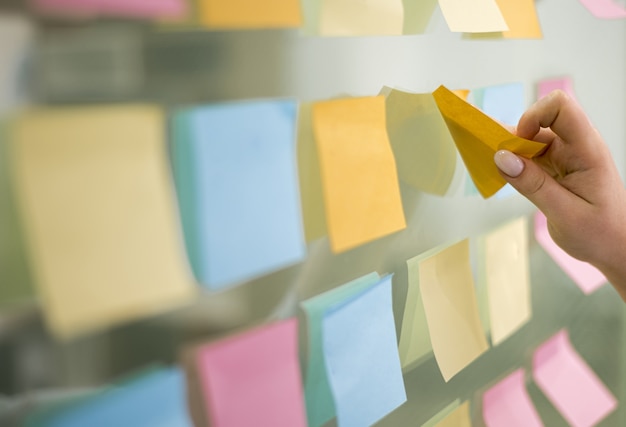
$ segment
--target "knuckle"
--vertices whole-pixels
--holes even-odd
[[[546,175],[543,173],[532,173],[528,178],[525,184],[523,189],[524,193],[528,196],[532,196],[541,192],[544,187],[546,183]]]

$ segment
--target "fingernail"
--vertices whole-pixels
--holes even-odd
[[[506,150],[500,150],[495,153],[494,160],[497,167],[504,173],[509,176],[514,178],[519,176],[522,172],[524,168],[524,163],[518,156],[511,152]]]

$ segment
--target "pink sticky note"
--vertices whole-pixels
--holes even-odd
[[[538,100],[554,90],[560,89],[575,99],[576,98],[574,92],[572,79],[569,77],[561,77],[548,79],[543,80],[538,83]]]
[[[41,12],[48,14],[60,14],[72,16],[85,16],[98,15],[145,18],[154,17],[179,17],[184,15],[187,11],[187,5],[186,0],[71,0],[32,0],[32,5],[35,10]]]
[[[104,15],[113,16],[123,16],[143,18],[156,17],[179,17],[184,16],[187,11],[187,5],[185,0],[135,0],[131,1],[127,0],[97,0],[99,7],[99,12]]]
[[[610,0],[580,0],[584,7],[588,9],[591,13],[594,16],[601,19],[618,19],[626,17],[626,11],[623,6]]]
[[[617,400],[595,374],[575,350],[571,344],[566,330],[562,330],[535,350],[533,357],[533,377],[538,386],[569,423],[572,427],[591,427],[604,418],[617,407]]]
[[[298,356],[297,323],[296,318],[284,321],[256,328],[245,333],[200,347],[196,355],[201,387],[208,418],[212,427],[249,426],[306,427],[306,420]]]
[[[524,380],[524,369],[518,369],[485,392],[483,396],[483,418],[487,427],[542,427],[543,424],[526,390]]]
[[[608,282],[603,274],[589,263],[583,262],[572,257],[559,247],[552,239],[548,230],[546,217],[539,211],[535,214],[535,237],[537,241],[551,257],[576,284],[585,294],[589,294]]]

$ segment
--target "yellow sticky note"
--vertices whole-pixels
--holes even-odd
[[[372,97],[352,98],[318,102],[313,105],[313,126],[320,162],[327,223],[331,247],[335,254],[406,228],[395,161],[387,135],[385,121],[385,100],[383,96]]]
[[[311,116],[312,112],[312,104],[304,102],[299,105],[297,153],[300,190],[303,220],[306,240],[310,242],[326,235],[326,225],[319,159],[313,133],[313,128]]]
[[[395,156],[400,179],[421,191],[439,195],[445,195],[452,181],[456,165],[456,149],[445,122],[431,94],[416,94],[393,89],[385,88],[386,96],[386,109],[388,134]]]
[[[421,34],[425,32],[429,22],[438,3],[437,0],[403,0],[404,12],[404,23],[403,34]]]
[[[403,31],[404,19],[404,12],[402,0],[321,0],[322,4],[319,17],[320,21],[320,34],[327,36],[355,36],[378,35],[401,35]]]
[[[469,243],[466,239],[444,249],[436,248],[421,257],[419,264],[419,282],[434,354],[443,377],[446,382],[488,349],[488,344],[481,326],[477,301],[469,256]]]
[[[299,0],[266,0],[262,1],[254,0],[198,0],[201,23],[215,29],[242,29],[265,28],[290,28],[299,27],[302,23],[302,15]]]
[[[437,427],[472,427],[471,421],[470,410],[469,402],[465,402],[451,413],[442,420],[435,425]]]
[[[511,335],[531,318],[531,301],[529,271],[527,227],[527,219],[522,217],[502,226],[480,238],[479,244],[481,248],[484,275],[480,274],[482,280],[485,280],[488,293],[488,299],[491,336],[493,345],[499,344]]]
[[[419,265],[423,258],[419,256],[407,261],[408,275],[408,288],[401,329],[399,344],[399,354],[401,361],[401,366],[404,371],[409,371],[419,364],[421,360],[432,352],[432,347],[422,299],[420,292],[419,281]]]
[[[475,33],[470,35],[471,38],[496,38],[519,39],[542,39],[542,32],[535,5],[535,0],[496,0],[499,7],[509,28],[509,31],[486,33]]]
[[[66,337],[155,314],[186,301],[192,296],[194,288],[185,256],[166,154],[163,112],[154,106],[103,107],[50,109],[23,113],[14,123],[12,155],[16,193],[26,231],[27,243],[38,289],[49,325],[56,334]]]
[[[459,152],[475,185],[484,198],[490,197],[507,183],[499,173],[493,159],[495,152],[501,149],[506,149],[524,157],[530,158],[538,154],[545,148],[545,144],[517,137],[494,120],[441,85],[433,94]]]
[[[509,28],[495,0],[439,0],[439,4],[450,31],[457,32],[465,32],[469,33],[484,32],[507,31]]]

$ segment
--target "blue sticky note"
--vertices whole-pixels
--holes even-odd
[[[494,119],[504,124],[516,126],[525,109],[525,104],[524,87],[522,83],[510,83],[485,87],[478,90],[474,97],[477,107]]]
[[[328,377],[336,408],[338,425],[342,427],[359,427],[372,425],[391,412],[406,401],[406,396],[398,350],[392,304],[392,287],[391,276],[386,276],[379,283],[328,311],[324,317],[322,325],[324,354]]]
[[[173,118],[172,160],[187,250],[194,273],[201,283],[214,290],[257,277],[302,261],[306,254],[300,202],[296,155],[296,126],[297,104],[291,100],[258,101],[216,104],[180,111]]]
[[[380,276],[374,272],[306,300],[301,303],[302,307],[307,315],[308,357],[305,375],[305,396],[308,427],[320,427],[332,419],[336,414],[332,394],[328,380],[323,348],[322,320],[326,311],[362,292],[380,281]]]
[[[48,412],[46,417],[29,424],[44,427],[80,427],[84,426],[95,427],[193,427],[187,408],[184,375],[180,369],[176,368],[157,369],[121,384],[109,387],[100,392],[88,397],[78,399],[73,403],[66,404]]]

